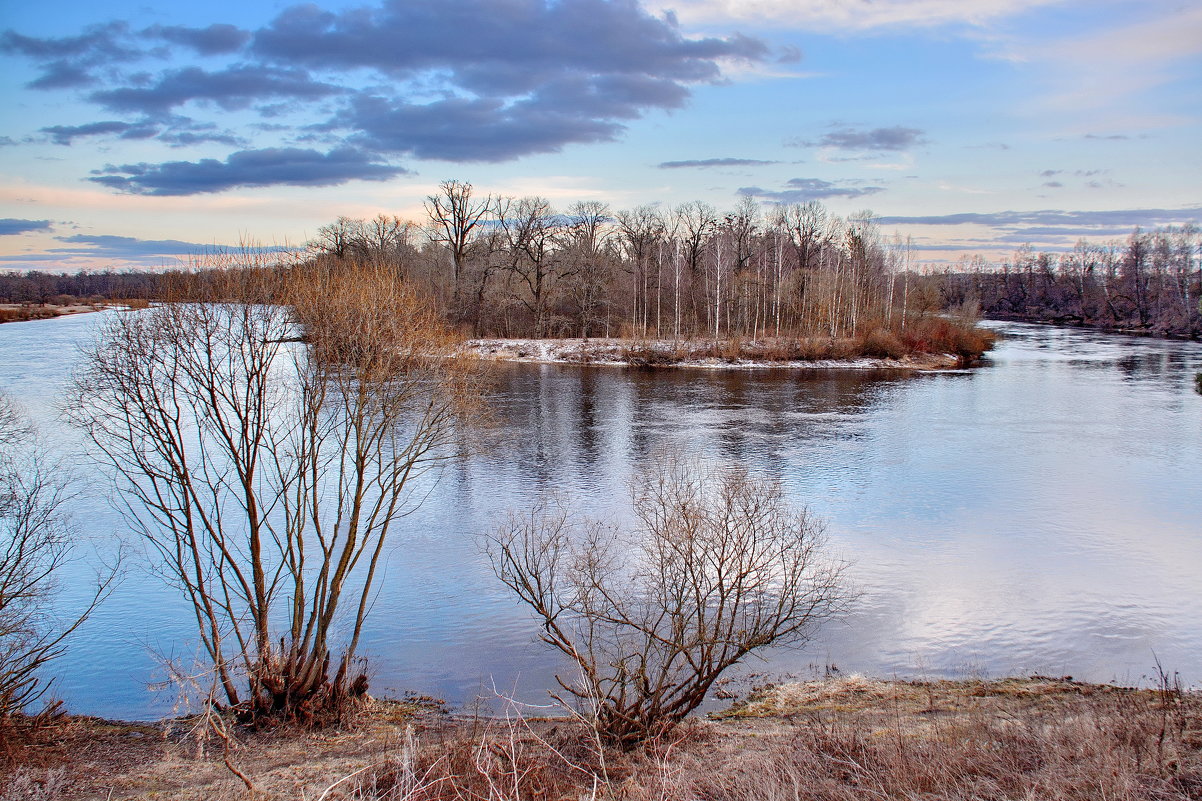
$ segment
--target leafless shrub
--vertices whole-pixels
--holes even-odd
[[[558,678],[564,704],[583,709],[607,742],[628,747],[668,730],[701,704],[715,679],[747,655],[769,645],[798,645],[807,641],[816,623],[837,611],[846,595],[839,565],[822,556],[822,526],[804,511],[790,509],[778,483],[751,477],[742,469],[708,470],[680,459],[665,459],[633,487],[632,500],[637,526],[627,531],[595,521],[574,522],[565,511],[543,507],[512,519],[491,536],[488,547],[497,576],[533,609],[542,626],[541,639],[573,659],[582,674],[576,682]]]
[[[76,382],[72,409],[116,477],[128,518],[161,557],[157,568],[191,600],[203,650],[215,673],[225,703],[247,714],[312,719],[331,714],[367,690],[356,652],[384,545],[394,524],[421,501],[414,479],[458,455],[456,434],[477,409],[479,374],[471,361],[454,353],[449,335],[415,292],[385,267],[344,262],[283,270],[272,265],[270,255],[247,250],[184,280],[176,296],[186,300],[110,318]],[[334,639],[342,624],[348,632],[343,642]]]

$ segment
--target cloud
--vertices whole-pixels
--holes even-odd
[[[875,29],[905,27],[913,28],[952,25],[985,25],[999,19],[1014,16],[1038,7],[1056,4],[1060,0],[875,0],[871,2],[846,2],[842,0],[649,0],[650,7],[665,11],[670,9],[688,23],[718,23],[745,22],[797,29],[828,31],[861,31]]]
[[[435,5],[392,0],[364,9],[334,14],[309,5],[290,8],[254,36],[251,52],[263,58],[326,71],[373,70],[399,90],[355,93],[334,115],[325,128],[346,131],[356,145],[379,152],[442,160],[498,162],[536,153],[556,152],[570,144],[614,141],[625,129],[625,123],[651,111],[681,108],[690,96],[689,84],[719,80],[723,60],[762,61],[771,55],[765,43],[744,36],[685,38],[670,21],[650,16],[634,0],[506,0],[453,0]]]
[[[1062,226],[1071,228],[1073,233],[1089,233],[1091,227],[1121,228],[1128,230],[1136,226],[1151,227],[1202,221],[1202,206],[1179,209],[1140,209],[1093,211],[1042,210],[1025,212],[1009,211],[990,213],[965,213],[924,216],[893,216],[877,218],[881,225],[930,225],[949,226],[970,224],[1004,228],[1016,228],[1024,226]]]
[[[134,60],[145,54],[141,49],[128,43],[128,24],[119,21],[89,27],[81,34],[75,36],[42,38],[26,36],[10,30],[0,33],[0,52],[23,56],[39,64],[44,73],[26,86],[36,89],[56,89],[78,87],[95,81],[90,70],[96,66]]]
[[[847,181],[831,182],[815,178],[793,178],[786,182],[786,189],[773,191],[754,186],[738,188],[738,193],[756,198],[765,202],[781,205],[800,203],[837,197],[857,198],[874,194],[884,191],[884,187],[858,185]]]
[[[848,151],[866,152],[903,151],[925,142],[922,130],[900,126],[860,130],[848,127],[837,128],[816,140],[796,140],[790,143],[796,146],[830,148]]]
[[[353,148],[343,147],[324,153],[315,150],[294,148],[270,148],[235,152],[224,161],[205,159],[195,162],[179,161],[156,164],[139,163],[108,167],[94,171],[90,181],[124,192],[162,196],[185,195],[218,192],[237,187],[255,187],[275,185],[312,186],[333,186],[356,180],[382,181],[408,172],[404,169],[376,161],[373,157]]]
[[[449,0],[435,4],[388,0],[380,4],[333,14],[310,4],[291,7],[254,35],[252,50],[263,57],[323,69],[369,68],[396,77],[431,70],[450,71],[457,86],[487,94],[521,94],[568,74],[603,75],[650,75],[689,83],[719,78],[718,58],[765,59],[769,54],[765,43],[743,36],[686,39],[670,21],[647,13],[633,0],[504,0]]]
[[[205,28],[195,28],[180,26],[167,26],[155,25],[143,31],[142,35],[163,40],[188,47],[202,55],[216,55],[236,52],[249,42],[251,33],[229,24],[212,24]]]
[[[133,123],[118,121],[99,121],[75,126],[51,126],[42,128],[41,132],[49,135],[53,144],[70,145],[77,138],[92,136],[115,135],[122,139],[143,139],[155,136],[159,131],[159,126],[149,122]]]
[[[128,87],[94,92],[89,99],[114,112],[137,112],[150,115],[161,114],[192,100],[211,101],[226,110],[244,109],[258,99],[273,98],[321,99],[345,91],[339,87],[314,81],[304,70],[274,68],[252,65],[243,65],[211,72],[193,66],[165,73],[153,85],[145,87]]]
[[[263,120],[292,121],[295,113],[318,117],[318,123],[277,131],[272,142],[336,141],[351,146],[358,160],[333,166],[326,157],[309,165],[358,177],[398,174],[386,161],[394,156],[463,162],[502,162],[533,154],[558,152],[568,145],[615,141],[631,122],[653,112],[683,108],[697,83],[719,83],[730,68],[767,63],[779,54],[761,40],[739,34],[686,36],[670,15],[652,15],[636,0],[448,0],[436,4],[394,0],[377,0],[351,9],[329,11],[312,4],[288,6],[266,25],[252,31],[226,24],[197,27],[155,25],[136,32],[120,22],[72,37],[38,39],[9,31],[0,45],[43,66],[43,88],[80,86],[95,79],[103,65],[105,84],[84,98],[105,110],[99,121],[57,126],[45,132],[63,144],[92,135],[136,137],[158,124],[157,138],[174,148],[220,142],[242,149],[228,160],[239,163],[249,152],[282,153],[278,147],[255,151],[235,133],[176,125],[180,106],[198,118],[216,120],[222,111],[249,110]],[[263,184],[270,169],[240,183],[221,162],[210,159],[106,168],[89,179],[117,190],[167,194]],[[170,69],[139,70],[121,63],[128,60],[174,58]],[[197,56],[226,59],[218,65],[192,63]],[[248,123],[247,137],[266,137],[269,133]]]
[[[87,69],[67,61],[55,61],[43,66],[44,71],[41,76],[27,84],[27,88],[48,90],[74,88],[88,85],[94,82],[94,78]]]
[[[57,247],[46,250],[49,254],[111,258],[140,259],[149,257],[197,255],[227,249],[223,245],[193,243],[176,240],[145,240],[133,237],[110,235],[73,235],[56,237],[58,241],[75,247]],[[269,247],[262,250],[281,252],[288,249],[280,247]]]
[[[1174,82],[1187,92],[1196,84],[1196,61],[1202,53],[1202,7],[1195,3],[1147,3],[1139,6],[1139,13],[1122,20],[1067,35],[1040,35],[1032,32],[995,42],[997,58],[1035,66],[1045,83],[1045,93],[1038,99],[1038,109],[1070,116],[1073,111],[1086,139],[1122,140],[1124,135],[1095,135],[1089,129],[1127,127],[1136,119],[1144,127],[1182,122],[1182,117],[1159,118],[1141,108],[1146,99],[1157,95],[1151,90]],[[1064,30],[1058,26],[1047,30]]]
[[[50,220],[30,220],[10,218],[0,218],[0,236],[16,235],[28,232],[47,230],[52,226]]]
[[[84,255],[104,257],[135,257],[195,254],[213,250],[215,246],[172,240],[144,240],[132,237],[109,235],[73,235],[56,237],[58,241],[78,247],[63,247],[49,248],[48,253],[70,255]]]
[[[524,99],[452,97],[422,104],[370,94],[358,94],[325,128],[330,129],[347,128],[355,145],[378,152],[404,154],[419,158],[467,162],[500,162],[535,153],[557,152],[568,144],[614,141],[625,127],[618,121],[636,117],[647,107],[673,108],[682,105],[688,93],[678,83],[650,77],[614,75],[610,76],[568,76],[547,84]]]
[[[667,161],[659,163],[657,167],[661,169],[696,168],[725,167],[758,166],[779,164],[780,162],[774,161],[740,158],[709,158],[711,159]]]

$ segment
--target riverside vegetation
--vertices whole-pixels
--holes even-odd
[[[1184,801],[1202,798],[1202,707],[1196,694],[1180,692],[1168,677],[1154,689],[1134,690],[1039,676],[997,681],[873,681],[853,675],[758,689],[716,720],[694,720],[631,751],[606,747],[584,723],[512,715],[500,718],[452,718],[418,704],[371,702],[363,707],[354,726],[315,731],[291,727],[241,732],[230,760],[254,787],[250,790],[226,768],[224,742],[204,737],[194,718],[158,724],[126,724],[63,717],[17,748],[20,764],[0,786],[2,799],[120,799],[390,801],[529,801],[535,799],[601,799],[631,801],[861,801],[1020,801]]]
[[[263,792],[240,743],[300,738],[392,717],[397,708],[371,700],[357,648],[382,550],[394,523],[422,497],[422,474],[463,455],[484,418],[481,364],[456,346],[464,329],[548,336],[567,320],[585,338],[612,324],[566,295],[568,272],[541,284],[583,244],[549,236],[539,245],[504,221],[512,206],[490,199],[511,268],[527,295],[487,319],[457,283],[472,270],[472,237],[444,236],[453,278],[445,287],[397,261],[336,248],[283,265],[278,255],[248,250],[164,279],[158,293],[166,303],[109,321],[77,377],[69,408],[116,481],[128,520],[195,611],[202,663],[170,666],[180,681],[200,691],[199,715],[183,724],[252,797]],[[1122,705],[1061,704],[1066,718],[964,728],[966,750],[938,769],[929,758],[947,733],[915,739],[898,721],[893,745],[881,749],[872,728],[824,732],[822,715],[759,755],[745,776],[736,759],[727,773],[699,768],[730,745],[713,731],[686,721],[730,666],[763,647],[801,643],[849,597],[837,564],[822,554],[821,524],[787,505],[778,485],[669,458],[642,475],[631,499],[637,525],[623,532],[534,509],[501,526],[488,541],[498,578],[534,611],[546,642],[570,657],[579,673],[559,676],[561,722],[455,725],[424,745],[404,726],[382,735],[392,755],[335,777],[313,797],[337,798],[758,797],[820,787],[818,798],[853,797],[867,786],[884,799],[940,791],[952,797],[1070,797],[1071,780],[1106,768],[1106,792],[1125,786],[1130,798],[1197,798],[1197,699],[1166,684],[1158,695],[1114,692]],[[949,321],[889,270],[865,220],[827,242],[825,266],[795,275],[807,289],[785,298],[781,282],[735,291],[739,274],[723,254],[738,227],[707,228],[698,262],[714,269],[674,285],[670,319],[643,294],[632,324],[635,337],[675,333],[722,342],[814,334],[888,349],[891,337],[971,337],[968,311]],[[1,730],[14,772],[2,792],[88,798],[85,780],[35,764],[75,736],[104,741],[104,727],[50,715],[30,717],[20,699],[5,708]],[[520,219],[596,242],[580,229],[588,209],[577,208],[569,224],[529,209]],[[1089,747],[1073,752],[1059,732],[1098,730]],[[443,192],[473,214],[470,188],[450,181]],[[1109,698],[1104,690],[1071,685],[1064,697]],[[52,568],[37,575],[39,598],[54,591]],[[48,621],[43,636],[57,648],[63,632]],[[1116,741],[1124,757],[1102,764]]]
[[[725,215],[705,203],[690,202],[671,210],[648,206],[616,212],[599,202],[579,202],[557,211],[545,198],[479,196],[468,183],[447,180],[426,202],[427,216],[420,224],[384,214],[370,220],[343,218],[323,227],[304,250],[277,258],[310,263],[367,264],[390,271],[418,289],[450,328],[472,338],[621,338],[637,353],[652,343],[671,342],[671,348],[655,347],[658,363],[672,363],[677,349],[687,353],[705,346],[725,360],[746,356],[772,361],[901,357],[916,354],[951,354],[970,364],[991,346],[991,334],[974,327],[976,312],[972,298],[952,308],[914,272],[905,247],[885,241],[870,212],[837,219],[818,203],[782,207],[768,216],[749,198]],[[29,273],[0,277],[0,297],[15,303],[42,303],[80,297],[158,298],[164,291],[161,274],[112,273],[69,276]]]

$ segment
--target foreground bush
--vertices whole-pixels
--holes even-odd
[[[803,511],[788,506],[779,483],[749,476],[743,469],[708,469],[688,461],[667,458],[641,478],[632,490],[633,527],[621,528],[594,521],[572,522],[565,511],[540,509],[513,518],[490,538],[489,549],[497,576],[533,610],[542,628],[541,638],[576,663],[579,679],[556,677],[565,694],[555,697],[566,707],[580,710],[608,744],[626,747],[665,733],[698,707],[720,675],[752,653],[769,646],[799,646],[808,641],[818,623],[839,609],[847,594],[841,578],[841,565],[824,557],[822,525]]]
[[[416,507],[428,485],[415,490],[415,481],[461,452],[462,434],[478,410],[480,376],[471,360],[453,356],[452,339],[420,295],[390,272],[362,264],[295,270],[282,281],[270,267],[270,254],[246,250],[196,276],[179,276],[178,301],[107,319],[75,380],[71,409],[115,481],[128,522],[148,543],[157,571],[182,592],[194,612],[210,703],[237,709],[245,717],[265,716],[312,720],[335,716],[368,687],[356,653],[384,548],[397,520]]]

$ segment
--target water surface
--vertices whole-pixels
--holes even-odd
[[[737,461],[783,482],[791,499],[826,520],[832,550],[847,560],[861,599],[853,611],[801,650],[774,652],[745,671],[806,675],[825,666],[883,676],[995,676],[1038,672],[1101,681],[1135,682],[1161,664],[1193,683],[1202,679],[1202,398],[1193,390],[1194,374],[1202,370],[1202,346],[1010,323],[996,325],[1007,337],[981,368],[919,375],[860,370],[662,371],[528,365],[500,367],[497,388],[498,447],[445,473],[423,507],[401,525],[364,638],[378,693],[420,692],[461,704],[496,690],[540,701],[560,663],[535,640],[532,620],[500,587],[478,550],[477,539],[505,509],[525,507],[552,490],[589,513],[621,519],[630,475],[665,445],[719,461]],[[75,712],[144,719],[170,713],[175,695],[146,688],[163,677],[162,658],[188,662],[194,650],[187,607],[145,568],[134,540],[124,583],[78,634],[59,666],[58,692]],[[126,533],[106,499],[112,491],[86,459],[79,436],[57,423],[56,407],[81,343],[105,314],[0,325],[0,385],[42,423],[55,450],[80,466],[84,482],[74,509],[78,526],[103,550]],[[73,564],[64,594],[64,609],[85,597],[89,565]]]

